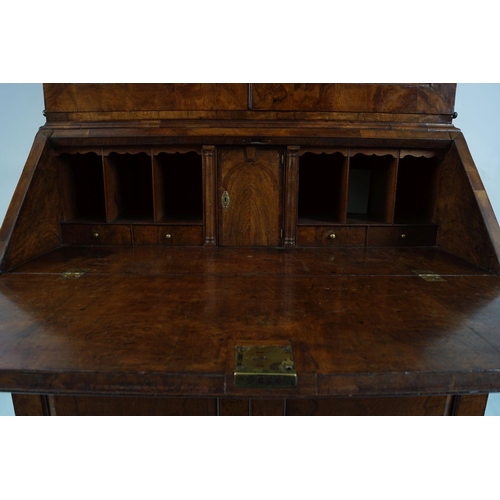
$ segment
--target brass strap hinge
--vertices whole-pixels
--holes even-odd
[[[86,274],[89,271],[84,269],[79,270],[75,269],[71,269],[67,271],[60,274],[65,279],[77,279],[81,277]]]
[[[441,281],[447,281],[439,275],[431,271],[427,270],[415,270],[411,272],[413,272],[426,281],[432,282]]]

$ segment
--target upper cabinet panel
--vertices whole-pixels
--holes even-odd
[[[92,112],[168,111],[203,111],[226,110],[248,110],[248,84],[181,84],[177,83],[143,84],[61,84],[44,84],[45,111],[49,113]]]
[[[456,84],[315,84],[296,84],[251,84],[251,107],[255,110],[344,112],[416,114],[439,114],[452,115],[454,107]]]
[[[300,84],[296,83],[252,84],[170,84],[164,83],[148,84],[44,84],[45,108],[47,113],[93,112],[168,111],[239,111],[251,109],[257,111],[300,111],[360,113],[434,114],[451,115],[454,109],[456,84]]]
[[[44,84],[45,110],[48,125],[55,124],[60,129],[65,127],[61,123],[87,123],[118,122],[123,123],[134,121],[142,127],[151,127],[152,120],[163,121],[154,125],[163,129],[175,130],[185,136],[185,120],[189,120],[190,136],[221,135],[225,137],[239,135],[242,129],[246,129],[244,135],[254,136],[271,135],[262,131],[264,124],[273,124],[273,136],[281,127],[274,127],[274,122],[286,120],[287,127],[300,128],[304,121],[325,120],[344,123],[351,127],[369,128],[374,122],[416,124],[436,123],[447,126],[451,124],[454,108],[456,84],[419,84],[415,83],[395,84],[355,84],[321,83],[309,84],[287,83],[258,84],[234,83],[212,84],[208,83],[100,84]],[[324,133],[328,133],[328,127],[322,127]],[[308,135],[304,128],[302,135]]]

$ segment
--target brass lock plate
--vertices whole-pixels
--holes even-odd
[[[297,386],[297,376],[294,363],[291,346],[235,346],[235,355],[234,382],[236,388],[292,388]]]

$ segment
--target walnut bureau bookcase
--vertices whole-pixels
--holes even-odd
[[[44,84],[46,124],[38,132],[0,233],[0,390],[12,392],[17,415],[483,415],[488,392],[500,391],[500,230],[462,133],[453,126],[455,84]]]

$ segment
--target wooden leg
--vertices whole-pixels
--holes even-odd
[[[13,394],[12,397],[14,408],[16,416],[46,416],[50,415],[48,405],[47,396],[42,395],[20,394]]]
[[[488,395],[469,395],[455,396],[454,398],[451,415],[455,416],[483,416],[485,411]]]

